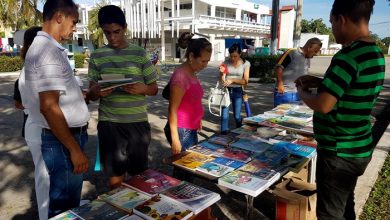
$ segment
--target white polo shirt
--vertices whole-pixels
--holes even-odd
[[[85,102],[80,88],[73,74],[73,72],[68,61],[65,49],[53,38],[45,32],[40,31],[29,48],[26,56],[24,70],[21,74],[20,90],[23,104],[29,116],[30,123],[36,123],[41,127],[49,128],[48,123],[40,111],[40,107],[39,92],[50,91],[60,91],[59,105],[65,117],[67,123],[69,127],[78,127],[86,125],[89,120],[90,116],[87,106]]]

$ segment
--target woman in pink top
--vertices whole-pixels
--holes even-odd
[[[176,69],[171,77],[170,82],[169,109],[168,122],[164,129],[168,141],[171,145],[172,154],[177,154],[196,144],[198,141],[197,133],[201,128],[201,122],[203,115],[202,99],[203,95],[203,91],[199,80],[196,76],[197,73],[206,67],[211,57],[212,47],[209,41],[204,38],[194,39],[187,39],[193,36],[185,33],[180,36],[179,42],[187,41],[188,43],[186,54],[186,62]]]

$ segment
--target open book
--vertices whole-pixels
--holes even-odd
[[[101,77],[103,79],[98,81],[98,85],[100,86],[101,91],[103,91],[118,87],[128,84],[130,84],[135,83],[132,78],[126,78],[125,75],[119,74],[102,74]]]

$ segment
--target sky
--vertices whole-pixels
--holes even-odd
[[[386,0],[376,0],[374,7],[374,12],[371,17],[370,24],[370,31],[375,34],[377,34],[381,38],[390,37],[390,14],[389,16],[390,8],[390,2]],[[329,27],[331,27],[329,20],[329,14],[334,0],[303,0],[303,9],[302,11],[304,19],[308,20],[322,18],[325,24]],[[257,3],[268,6],[272,9],[272,0],[249,0],[249,1]],[[296,5],[297,0],[280,0],[280,6],[291,5]],[[81,4],[85,3],[92,4],[95,2],[99,2],[99,0],[75,0],[75,2]]]
[[[389,16],[390,8],[390,2],[386,0],[376,0],[374,7],[374,11],[371,17],[370,22],[370,26],[369,28],[372,33],[377,34],[381,38],[390,37],[390,14]],[[307,20],[316,19],[322,18],[325,24],[329,27],[331,27],[329,20],[329,14],[334,0],[303,0],[303,8],[302,10],[303,18]],[[252,2],[262,4],[268,6],[272,9],[272,0],[252,0]],[[291,5],[296,5],[297,0],[280,0],[280,6]]]

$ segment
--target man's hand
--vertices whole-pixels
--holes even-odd
[[[318,88],[322,82],[322,78],[314,76],[308,75],[304,75],[299,77],[294,81],[296,85],[296,87],[302,87],[303,90],[307,91],[311,88]]]
[[[122,86],[122,88],[123,90],[130,94],[138,95],[142,95],[146,94],[148,86],[143,83],[140,83],[138,82],[133,84],[129,84]]]
[[[81,149],[79,149],[72,152],[70,152],[71,160],[74,167],[74,168],[73,172],[77,174],[84,173],[87,171],[88,167],[88,159],[85,154]]]

